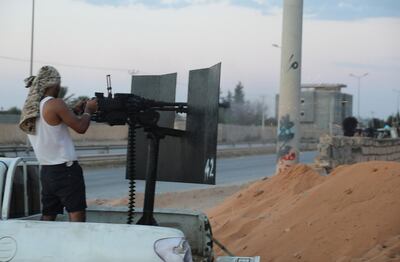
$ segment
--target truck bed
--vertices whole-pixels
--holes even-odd
[[[197,211],[187,210],[163,209],[155,209],[154,216],[159,226],[162,227],[177,229],[183,232],[191,247],[193,256],[198,261],[202,261],[213,256],[212,247],[212,239],[211,231],[208,219],[203,213]],[[87,223],[125,224],[127,220],[127,207],[108,207],[100,206],[98,207],[91,207],[87,209]],[[135,209],[134,224],[142,217],[142,209]],[[21,220],[40,220],[40,214],[21,218]],[[67,214],[61,215],[58,216],[57,221],[62,221],[67,222],[68,218]]]

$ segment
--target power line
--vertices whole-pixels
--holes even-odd
[[[50,64],[52,65],[68,67],[74,68],[78,68],[94,70],[114,71],[120,71],[128,73],[133,72],[138,72],[137,70],[131,69],[121,68],[105,67],[101,67],[85,65],[66,64],[57,62],[53,62],[38,60],[37,59],[34,63]],[[5,56],[0,55],[0,59],[16,61],[23,62],[28,62],[31,60],[21,58]]]

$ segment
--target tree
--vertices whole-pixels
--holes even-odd
[[[68,87],[61,86],[60,89],[58,96],[58,97],[62,99],[68,104],[69,104],[69,100],[75,95],[73,94],[71,94],[67,96],[68,91]]]
[[[239,81],[234,90],[234,93],[233,102],[237,104],[244,104],[245,102],[245,100],[244,87],[240,81]]]
[[[239,81],[234,90],[233,99],[232,98],[228,98],[226,99],[231,99],[233,100],[231,104],[230,111],[230,121],[232,124],[247,125],[251,117],[249,116],[250,107],[248,101],[246,104],[245,99],[244,88],[243,84]]]
[[[396,114],[391,115],[387,118],[386,123],[390,125],[391,126],[397,126],[399,123],[400,118],[400,114],[398,113],[394,113]]]
[[[265,119],[265,125],[268,126],[277,126],[277,122],[276,118],[272,117],[269,117]]]
[[[58,97],[64,100],[64,102],[69,106],[67,107],[72,108],[81,100],[88,100],[91,99],[87,96],[82,96],[74,97],[74,94],[67,95],[68,91],[68,87],[63,87],[63,85],[60,89],[60,91]]]
[[[385,121],[377,118],[372,118],[369,123],[369,127],[374,129],[383,128],[385,123]]]
[[[221,99],[222,103],[229,103],[230,107],[226,109],[220,110],[220,123],[232,124],[245,125],[261,125],[263,116],[265,121],[268,118],[266,113],[267,108],[262,101],[251,102],[245,100],[245,95],[243,83],[239,81],[234,90],[234,95],[230,90],[227,92],[227,96]]]
[[[71,108],[75,106],[79,101],[83,100],[87,100],[91,99],[87,96],[79,96],[77,97],[72,97],[66,102],[69,107]]]
[[[11,114],[21,114],[21,109],[17,108],[19,107],[13,106],[15,107],[10,107],[12,108],[8,109],[8,113]]]
[[[14,114],[18,115],[21,114],[21,109],[15,106],[12,107],[7,110],[1,111],[0,112],[2,114]]]
[[[232,103],[233,101],[233,96],[231,91],[229,89],[228,92],[226,99],[227,102]]]
[[[232,93],[229,89],[226,96],[227,97],[224,97],[220,96],[219,116],[219,120],[218,118],[219,123],[228,124],[232,123],[232,112],[231,107],[233,102]]]
[[[268,109],[263,100],[253,101],[246,101],[244,89],[244,85],[239,81],[237,85],[235,86],[233,94],[229,89],[226,96],[227,97],[221,97],[221,104],[229,104],[229,107],[224,109],[220,108],[219,113],[219,123],[242,125],[261,125],[264,117],[264,124],[269,125],[273,124],[277,121],[271,118],[267,124],[266,122],[268,119],[267,111]]]

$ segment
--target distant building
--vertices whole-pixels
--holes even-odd
[[[309,124],[328,132],[337,134],[340,133],[341,127],[341,123],[345,117],[352,116],[353,100],[352,95],[341,92],[341,89],[347,87],[345,84],[304,84],[301,86],[300,105],[300,124]],[[276,112],[278,112],[279,104],[279,94],[276,97]]]

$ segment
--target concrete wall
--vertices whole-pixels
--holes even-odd
[[[272,142],[276,140],[276,127],[264,127],[264,131],[260,126],[251,126],[229,125],[225,125],[220,124],[218,127],[218,143],[229,143],[248,142],[261,141],[268,142]]]
[[[253,142],[275,142],[277,134],[277,127],[273,126],[265,126],[263,130],[261,126],[244,126],[238,125],[218,124],[218,143],[228,143]],[[317,128],[314,124],[301,124],[302,141],[304,142],[317,144],[321,135],[326,134],[326,130],[321,129]],[[179,129],[184,130],[185,126],[185,121],[175,122],[175,128]]]
[[[18,123],[20,119],[20,115],[12,114],[0,114],[0,123]]]
[[[17,124],[13,123],[3,123],[1,124],[0,125],[0,145],[20,144],[24,144],[26,139],[26,137],[24,133],[18,128]]]
[[[258,143],[262,142],[267,143],[276,141],[276,135],[277,131],[276,127],[265,127],[264,130],[259,126],[250,126],[226,125],[220,124],[218,127],[218,143],[243,143],[254,142]],[[92,123],[85,135],[78,134],[72,130],[69,131],[75,141],[80,144],[89,144],[92,142],[101,143],[101,142],[110,144],[125,143],[128,132],[128,126],[115,126],[113,127],[103,124]],[[17,123],[0,123],[0,145],[9,145],[26,144],[26,136],[18,127]],[[325,133],[324,130],[316,128],[314,125],[302,125],[302,141],[306,143],[312,143],[317,144],[320,136]],[[175,128],[184,130],[185,126],[185,122],[175,122]]]
[[[380,139],[361,137],[343,137],[339,136],[333,137],[327,135],[321,137],[318,146],[319,154],[316,159],[316,166],[327,169],[328,171],[340,165],[347,164],[352,164],[360,162],[379,160],[384,161],[400,161],[400,139]]]
[[[127,126],[116,126],[112,127],[107,125],[101,124],[92,123],[87,132],[83,135],[79,134],[72,130],[70,132],[72,136],[75,141],[81,144],[89,143],[93,141],[99,142],[103,141],[107,141],[107,143],[117,143],[123,140],[127,139],[128,130]],[[12,145],[25,144],[27,139],[25,134],[19,129],[17,124],[11,124],[5,123],[0,125],[0,145]]]

